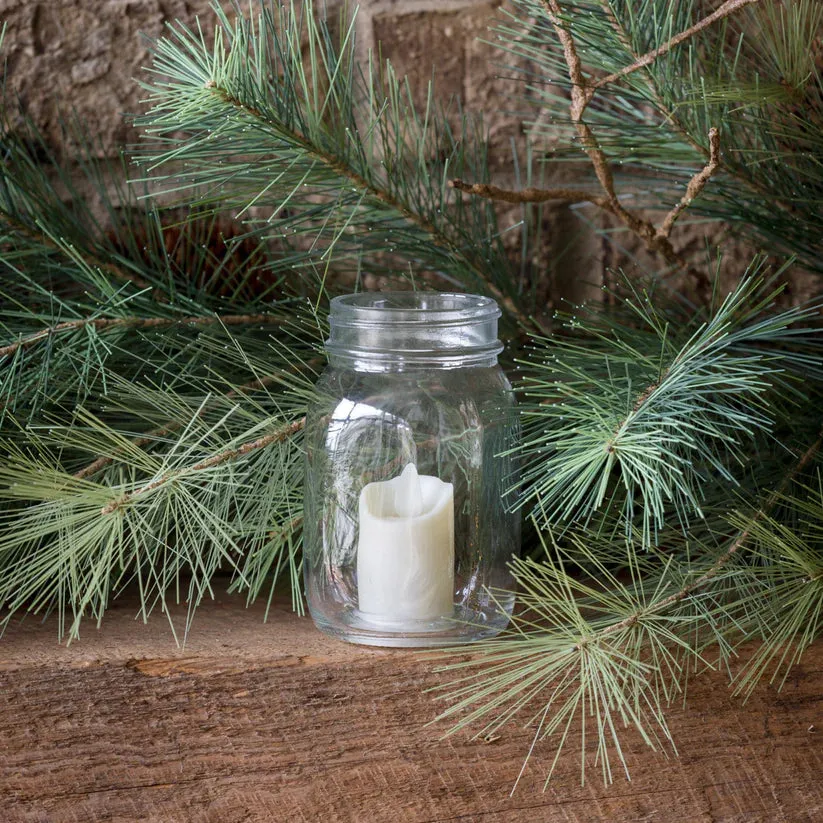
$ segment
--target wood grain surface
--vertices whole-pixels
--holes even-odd
[[[631,783],[619,776],[611,786],[603,785],[594,768],[583,786],[574,740],[548,790],[542,791],[544,774],[554,752],[549,744],[539,746],[514,796],[508,795],[532,738],[530,732],[514,726],[493,743],[470,741],[466,734],[440,740],[442,729],[428,725],[437,707],[424,689],[440,682],[431,664],[415,653],[357,648],[326,638],[281,604],[264,625],[262,605],[249,609],[229,598],[202,606],[185,649],[177,648],[164,617],[157,615],[146,625],[134,620],[135,604],[118,603],[98,631],[90,624],[69,648],[56,643],[56,623],[27,621],[10,629],[0,643],[0,823],[126,822],[155,823],[227,823],[345,821],[384,823],[498,823],[661,821],[665,823],[798,823],[823,820],[823,646],[813,647],[780,692],[763,686],[745,706],[731,696],[721,675],[703,675],[691,685],[687,710],[674,709],[671,718],[680,756],[665,758],[629,737]]]

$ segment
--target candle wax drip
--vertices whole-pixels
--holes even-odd
[[[424,506],[422,488],[418,473],[415,465],[410,463],[403,470],[396,482],[394,488],[394,510],[399,517],[416,517],[422,514]]]

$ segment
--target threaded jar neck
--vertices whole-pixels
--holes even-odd
[[[503,346],[497,338],[498,319],[502,313],[493,299],[476,295],[430,292],[365,292],[333,298],[331,302],[329,319],[330,333],[326,346],[331,362],[360,371],[394,371],[418,367],[444,369],[495,365]]]

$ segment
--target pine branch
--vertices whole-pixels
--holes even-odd
[[[577,314],[521,361],[524,372],[522,417],[525,437],[520,452],[524,483],[520,498],[521,506],[530,503],[532,515],[541,523],[559,529],[586,527],[603,508],[612,511],[627,535],[639,528],[642,545],[651,546],[655,534],[671,521],[683,529],[703,517],[703,491],[707,476],[717,475],[734,485],[734,466],[744,462],[743,444],[760,432],[770,432],[774,414],[766,399],[777,383],[783,391],[781,371],[793,362],[806,364],[805,355],[775,349],[810,333],[792,327],[810,320],[815,309],[801,308],[771,316],[766,310],[775,298],[763,280],[755,276],[742,282],[707,322],[675,330],[675,320],[653,309],[646,295],[637,294],[624,305],[636,314],[640,328],[599,326],[599,315]]]
[[[250,393],[275,387],[294,389],[297,381],[304,379],[305,373],[315,373],[317,368],[325,363],[325,357],[320,355],[305,362],[295,350],[289,349],[289,355],[295,358],[293,362],[284,364],[272,373],[274,363],[271,355],[265,356],[262,362],[255,362],[250,352],[243,349],[240,339],[232,338],[230,349],[249,370],[258,375],[252,380],[240,385],[232,385],[227,391],[225,377],[220,376],[217,387],[208,386],[209,393],[196,409],[188,411],[188,415],[166,422],[131,440],[121,448],[111,448],[104,454],[75,472],[73,476],[79,480],[93,476],[110,465],[119,457],[123,457],[132,448],[141,448],[156,443],[174,434],[220,405],[225,406],[227,401],[239,400],[251,405]],[[167,415],[172,410],[159,398],[155,403],[158,408],[162,407]],[[293,333],[288,323],[282,322],[281,329]],[[226,346],[217,345],[217,353],[226,352]]]
[[[280,571],[284,556],[295,593],[299,593],[299,541],[291,534],[271,534],[272,523],[286,523],[300,507],[299,488],[302,467],[299,446],[285,442],[299,433],[308,385],[301,371],[306,353],[315,351],[321,317],[302,325],[289,292],[240,299],[241,287],[260,271],[292,273],[291,262],[270,257],[270,249],[241,236],[240,255],[225,241],[225,258],[215,260],[213,222],[201,232],[204,211],[190,208],[175,214],[171,247],[166,214],[150,199],[141,208],[114,184],[119,200],[110,199],[110,168],[81,153],[80,164],[88,184],[100,191],[113,226],[101,227],[81,199],[67,203],[50,182],[55,176],[72,196],[76,193],[66,171],[53,164],[50,177],[25,140],[12,135],[1,171],[6,246],[0,291],[10,308],[4,317],[2,389],[8,401],[3,411],[0,529],[0,602],[6,622],[20,611],[58,610],[62,637],[67,613],[75,616],[67,634],[74,637],[87,610],[100,617],[120,585],[137,580],[144,616],[186,577],[192,610],[211,586],[211,577],[220,567],[234,570],[234,586],[248,589],[251,599]],[[124,289],[121,273],[134,270],[143,292]],[[279,340],[261,341],[262,326],[277,326]],[[260,434],[283,418],[295,421],[268,436]],[[216,277],[221,281],[214,297],[205,290]],[[17,421],[14,406],[30,415],[28,421]],[[79,465],[88,453],[100,455],[91,464]],[[155,426],[143,435],[139,428],[146,420]],[[317,296],[298,282],[296,291]],[[275,384],[278,392],[254,393]]]
[[[19,349],[24,349],[64,331],[76,331],[86,327],[92,327],[97,330],[151,328],[179,324],[194,326],[217,324],[228,326],[237,325],[252,325],[264,323],[283,323],[282,318],[268,314],[229,315],[175,317],[154,317],[150,318],[140,317],[88,318],[62,322],[43,330],[21,338],[14,342],[0,348],[0,357],[12,355]]]
[[[611,211],[632,231],[646,243],[650,250],[659,252],[668,264],[680,267],[692,277],[704,297],[711,293],[710,282],[706,274],[689,265],[683,256],[676,252],[667,235],[659,236],[652,224],[622,207],[615,192],[614,177],[609,162],[592,129],[584,119],[585,112],[593,97],[595,90],[586,78],[573,36],[562,20],[562,9],[558,0],[541,0],[549,19],[562,46],[571,85],[570,116],[608,201]]]
[[[748,698],[758,684],[765,680],[771,668],[770,684],[779,679],[778,689],[782,689],[790,673],[811,643],[819,640],[823,613],[823,555],[821,541],[823,530],[823,499],[818,471],[815,486],[800,485],[798,494],[780,494],[779,506],[790,515],[767,517],[752,525],[746,563],[738,563],[747,578],[748,587],[741,587],[740,603],[744,607],[752,600],[761,607],[754,610],[756,620],[741,607],[744,625],[754,624],[749,634],[760,641],[756,651],[747,658],[733,680],[733,693]],[[729,520],[733,524],[739,523],[743,515],[737,513]]]
[[[263,449],[282,441],[297,432],[302,430],[305,424],[305,416],[283,427],[272,433],[242,444],[237,447],[225,449],[184,469],[170,471],[156,478],[132,492],[128,492],[116,499],[111,501],[101,508],[101,514],[108,515],[132,503],[136,498],[151,493],[165,484],[178,479],[184,474],[188,475],[214,468],[224,463],[246,455],[259,449]]]
[[[544,330],[533,317],[526,316],[512,298],[501,291],[489,277],[484,268],[464,249],[458,246],[432,222],[410,208],[407,204],[388,191],[379,187],[356,172],[338,157],[321,150],[296,129],[291,129],[281,123],[271,122],[262,111],[245,103],[217,84],[213,79],[205,84],[220,100],[245,114],[285,135],[309,155],[315,158],[335,174],[347,181],[399,214],[430,237],[434,244],[449,253],[464,258],[476,277],[483,282],[488,293],[495,298],[505,311],[526,329]]]
[[[592,642],[597,642],[632,626],[645,617],[664,613],[711,582],[747,544],[757,525],[765,518],[778,502],[786,488],[801,474],[818,454],[823,443],[823,429],[816,441],[810,445],[801,457],[781,479],[777,488],[771,492],[766,500],[751,517],[745,527],[741,529],[728,548],[711,566],[696,579],[677,591],[656,602],[646,610],[637,612],[598,631],[596,635],[577,644],[576,648],[580,649]]]
[[[91,141],[76,123],[66,127],[80,147],[76,160],[84,180],[83,189],[97,191],[109,223],[92,213],[69,170],[60,167],[34,126],[4,109],[0,115],[6,129],[3,139],[4,161],[0,168],[0,228],[4,250],[0,276],[0,299],[5,309],[0,326],[0,417],[5,435],[22,443],[27,439],[24,425],[58,425],[68,419],[72,407],[84,405],[105,416],[107,382],[112,376],[149,381],[161,373],[167,382],[198,381],[210,364],[199,355],[199,340],[219,334],[221,326],[241,328],[244,348],[254,345],[266,325],[294,331],[295,293],[317,300],[310,283],[295,282],[293,265],[247,228],[226,237],[226,222],[190,206],[174,213],[148,197],[138,204],[136,191],[122,188],[117,179],[123,170],[116,162],[97,161]],[[241,363],[232,365],[239,370],[223,375],[235,385],[250,381]],[[284,360],[281,355],[268,365],[275,371]],[[298,346],[286,359],[293,361],[302,348]],[[287,275],[292,277],[292,289],[282,282]]]
[[[389,64],[360,71],[354,51],[352,25],[342,33],[340,46],[333,44],[324,22],[288,6],[276,9],[263,4],[258,18],[233,18],[218,11],[221,30],[213,50],[192,34],[177,29],[157,44],[153,72],[165,78],[150,87],[152,108],[142,122],[156,139],[156,149],[145,156],[153,177],[178,193],[195,181],[208,181],[207,201],[246,211],[252,205],[270,208],[274,218],[261,229],[273,238],[310,235],[294,259],[326,268],[333,248],[336,268],[350,259],[396,276],[393,261],[402,260],[401,276],[416,269],[437,273],[453,287],[477,290],[494,296],[508,317],[524,329],[541,328],[516,295],[511,268],[494,209],[449,196],[448,176],[462,172],[484,178],[487,167],[487,143],[471,120],[464,116],[457,131],[430,97],[422,111],[416,111],[409,94]],[[285,208],[291,215],[287,231],[282,231],[280,214]],[[185,164],[185,172],[175,171],[176,164]]]
[[[281,381],[282,377],[274,375],[265,375],[236,388],[229,390],[220,396],[226,400],[243,397],[247,392],[265,388]],[[179,431],[183,425],[183,421],[173,421],[132,440],[133,445],[141,448]],[[99,457],[91,463],[74,473],[74,477],[81,479],[91,477],[111,464],[118,455],[113,453]],[[204,405],[199,408],[199,413],[204,413],[208,405]],[[319,359],[313,363],[308,364],[308,368],[321,363]]]
[[[65,251],[64,247],[48,234],[39,229],[34,228],[12,213],[7,209],[0,209],[0,222],[4,222],[16,232],[25,236],[28,240],[38,244],[46,249],[63,254]],[[100,257],[87,249],[85,256],[88,265],[95,268],[116,280],[129,283],[142,290],[147,290],[152,288],[151,284],[139,275]],[[161,300],[163,295],[157,295]]]
[[[154,429],[144,435],[136,438],[132,441],[132,445],[141,448],[155,442],[160,438],[166,437],[180,430],[183,425],[182,421],[173,421],[165,425]],[[101,456],[81,469],[75,472],[73,476],[79,479],[83,479],[91,477],[111,464],[118,455],[113,453]],[[271,377],[256,380],[242,388],[244,389],[261,388],[273,382],[275,378]],[[237,397],[241,392],[237,390],[232,390],[223,395],[227,399]],[[205,405],[200,410],[205,411]]]
[[[166,451],[144,451],[140,444],[80,409],[69,427],[30,432],[25,451],[5,442],[5,461],[0,467],[0,498],[7,503],[0,511],[0,602],[8,611],[5,621],[20,610],[35,611],[54,606],[60,611],[61,631],[75,637],[88,607],[100,618],[113,591],[136,576],[141,586],[141,613],[148,614],[154,602],[163,601],[170,586],[177,586],[181,573],[191,574],[189,597],[192,609],[210,588],[212,575],[222,566],[234,570],[233,588],[248,588],[250,598],[257,596],[265,582],[287,567],[296,596],[300,586],[294,536],[301,500],[302,453],[295,439],[302,431],[305,420],[297,417],[272,429],[273,410],[279,422],[305,408],[299,383],[291,376],[294,394],[272,395],[264,405],[237,387],[242,404],[206,395],[190,412]],[[140,405],[152,406],[160,416],[184,416],[192,400],[168,390],[150,392],[140,385],[114,382],[124,406],[139,414]],[[104,451],[117,461],[110,471],[95,481],[68,474],[60,463],[68,452]],[[62,620],[69,609],[75,617],[67,631]],[[169,555],[166,548],[172,538],[175,550]]]
[[[713,165],[713,150],[711,138],[707,147],[697,140],[682,123],[675,110],[667,105],[658,88],[654,74],[647,71],[647,82],[653,98],[654,105],[661,115],[663,122],[673,128],[679,137],[683,140],[699,155],[705,157],[707,162],[704,169]],[[632,71],[642,68],[648,69],[658,57],[672,49],[672,38],[667,42],[668,46],[651,60],[645,62],[644,58],[658,51],[661,47],[652,50],[642,57],[635,54],[629,34],[615,15],[609,0],[604,0],[603,5],[615,32],[625,50],[633,56]],[[722,169],[725,174],[730,175],[757,195],[772,200],[774,193],[750,178],[743,176],[736,167],[728,164]],[[709,15],[699,23],[686,29],[687,36],[692,37],[699,33],[695,26],[700,25],[700,32],[712,24],[706,22],[713,15]],[[727,6],[729,15],[735,12],[738,8],[730,8],[730,4],[727,0],[715,13]],[[594,83],[597,89],[606,87],[605,77]],[[787,204],[777,200],[777,205],[784,210],[791,210]],[[760,0],[744,0],[743,5],[749,5],[760,2]],[[617,79],[613,72],[612,79]],[[714,170],[719,170],[719,164]]]
[[[707,664],[703,656],[705,634],[726,659],[732,650],[727,637],[729,625],[741,628],[724,602],[723,586],[740,587],[746,578],[731,572],[721,581],[721,575],[747,543],[765,513],[779,500],[780,491],[811,463],[823,442],[823,432],[756,513],[729,543],[725,552],[702,571],[694,571],[688,555],[665,554],[660,568],[654,555],[638,554],[630,544],[609,545],[593,534],[572,536],[572,544],[587,565],[570,572],[565,567],[571,552],[554,543],[552,555],[542,563],[517,559],[510,564],[519,588],[520,613],[515,615],[507,637],[482,643],[473,658],[440,666],[440,672],[474,671],[436,689],[451,705],[437,716],[436,723],[460,716],[447,731],[447,735],[475,725],[474,739],[497,733],[517,715],[545,700],[525,723],[536,727],[533,744],[524,761],[521,777],[538,741],[554,736],[558,746],[545,781],[548,785],[573,725],[581,727],[581,766],[585,775],[587,729],[593,716],[596,729],[596,763],[600,764],[605,782],[612,782],[611,756],[615,754],[630,777],[615,719],[632,728],[655,750],[665,743],[675,746],[666,722],[665,709],[682,689],[683,672],[690,662]],[[716,594],[699,592],[715,582]],[[768,647],[761,657],[768,658],[774,653]],[[617,566],[624,567],[624,576],[613,571]],[[808,600],[788,601],[806,607]],[[819,604],[811,607],[819,615]]]
[[[587,48],[579,76],[592,96],[585,108],[585,119],[611,165],[621,163],[621,177],[649,190],[650,199],[670,197],[693,161],[693,150],[708,162],[712,148],[701,138],[712,124],[723,126],[723,172],[692,207],[696,213],[729,221],[734,228],[755,233],[767,247],[798,256],[806,267],[818,271],[821,259],[813,239],[820,236],[821,146],[821,84],[814,57],[821,17],[815,3],[717,5],[724,20],[751,8],[755,12],[737,28],[716,25],[713,33],[710,19],[692,20],[692,7],[653,3],[637,9],[624,2],[567,1],[556,5],[563,10],[561,21]],[[532,28],[522,41],[500,47],[536,62],[546,76],[556,81],[558,70],[566,76],[571,96],[577,95],[564,48],[546,48],[541,28]],[[562,95],[535,89],[535,96],[543,110],[537,122],[557,121],[569,110]],[[523,21],[547,14],[545,0],[517,0],[524,10]],[[552,149],[553,159],[577,162],[579,151],[569,142]],[[637,65],[624,76],[627,82],[600,85],[601,81]],[[517,30],[501,27],[499,40],[511,39]],[[794,79],[790,85],[781,81],[782,63]],[[633,178],[632,168],[653,172]],[[683,37],[700,39],[695,49]],[[809,116],[799,117],[801,104]],[[572,131],[579,137],[577,126],[572,122]]]

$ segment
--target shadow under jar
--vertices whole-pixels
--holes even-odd
[[[330,313],[329,364],[317,383],[317,396],[307,415],[304,544],[305,583],[310,613],[320,630],[352,642],[385,646],[443,646],[494,635],[506,627],[514,605],[513,581],[506,564],[520,549],[520,515],[509,508],[519,478],[513,449],[521,435],[512,388],[496,361],[503,347],[497,338],[498,306],[493,300],[481,296],[423,292],[349,294],[332,300]]]

